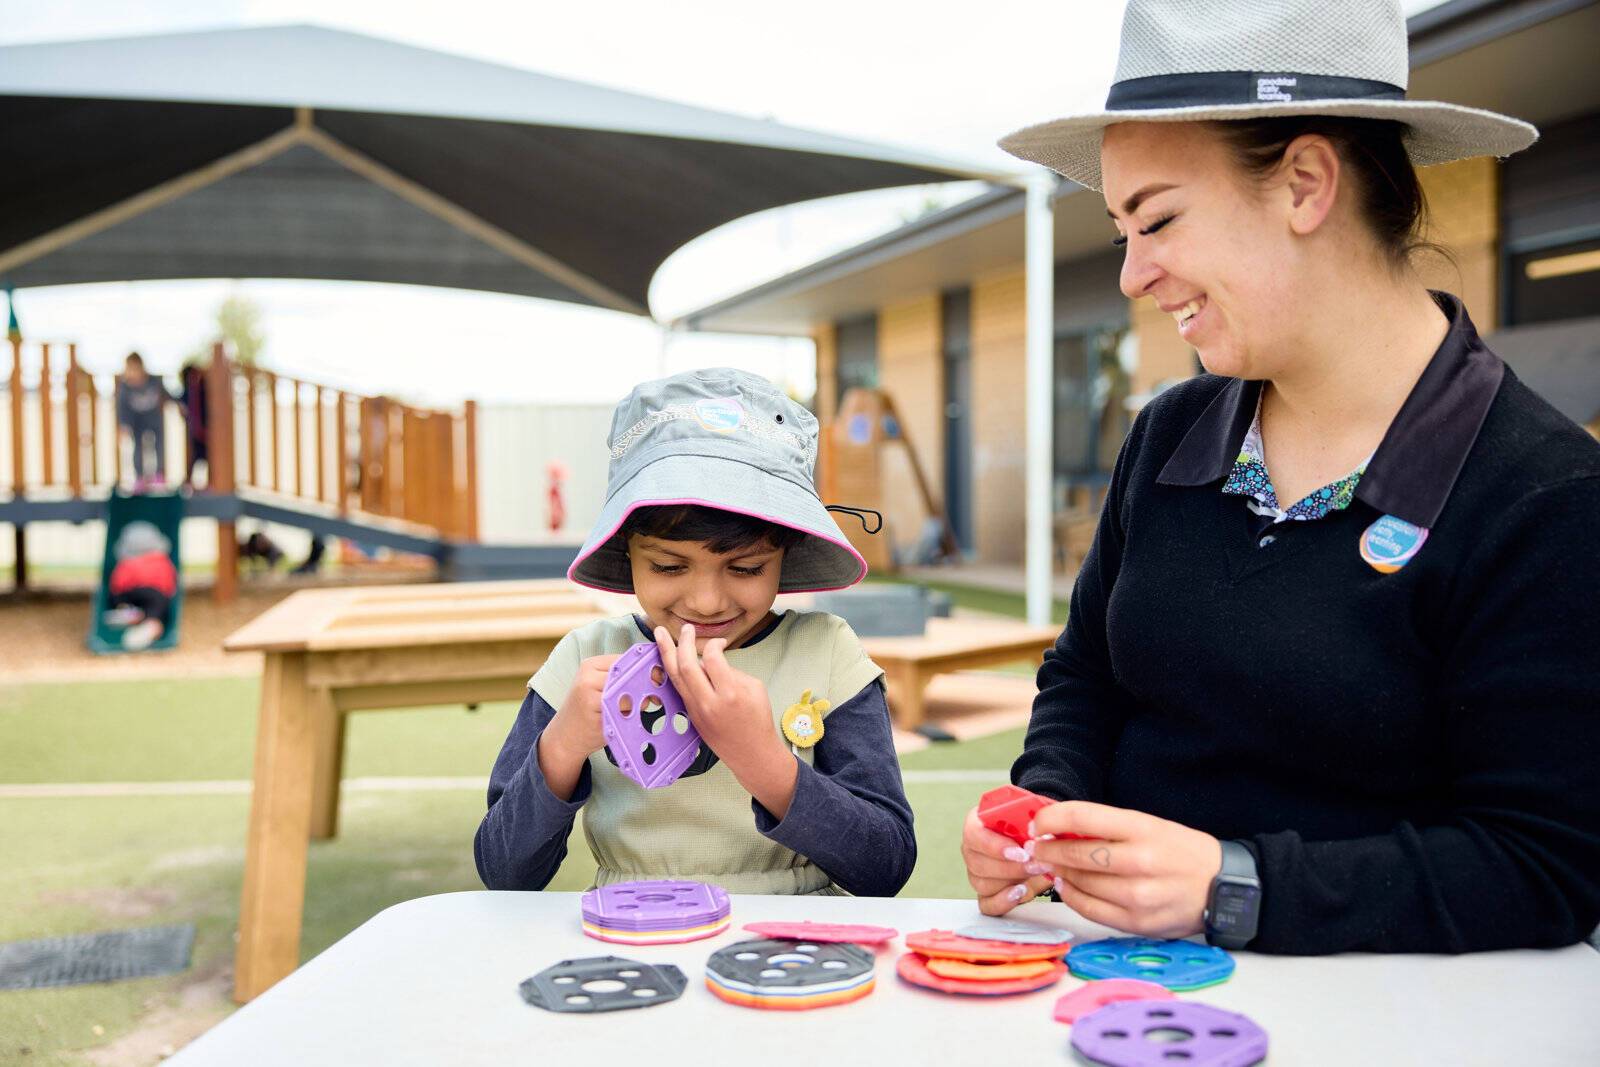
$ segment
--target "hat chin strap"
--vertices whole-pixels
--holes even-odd
[[[1353,77],[1285,72],[1224,71],[1155,75],[1118,81],[1111,86],[1105,105],[1107,111],[1140,110],[1307,102],[1321,100],[1405,100],[1405,88],[1383,81]]]
[[[866,533],[870,535],[875,535],[882,529],[883,518],[880,512],[870,509],[839,505],[825,505],[825,509],[830,512],[838,512],[851,515],[860,520]],[[868,515],[874,519],[875,523],[869,524]]]

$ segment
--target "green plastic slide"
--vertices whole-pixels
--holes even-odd
[[[163,535],[170,546],[169,555],[175,568],[181,576],[180,529],[185,510],[185,499],[176,493],[150,494],[129,496],[113,493],[107,504],[105,545],[100,578],[95,594],[87,643],[91,651],[102,654],[127,652],[122,643],[123,627],[106,624],[104,617],[108,606],[110,576],[116,563],[115,548],[124,528],[134,522],[147,522]],[[144,651],[150,651],[174,647],[178,640],[183,594],[181,578],[170,607],[169,624],[162,635]]]

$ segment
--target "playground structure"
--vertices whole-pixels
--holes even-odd
[[[557,546],[483,546],[477,539],[476,403],[468,400],[459,413],[416,407],[382,396],[367,396],[233,362],[219,341],[205,370],[205,477],[186,502],[185,517],[214,519],[218,533],[215,597],[224,603],[236,598],[238,575],[237,522],[248,517],[434,558],[446,578],[548,576],[563,573],[573,549]],[[8,452],[11,497],[0,500],[0,520],[15,528],[15,588],[28,586],[27,524],[48,521],[105,521],[112,489],[123,484],[122,451],[114,410],[114,379],[97,378],[81,367],[73,344],[30,343],[38,358],[24,360],[25,343],[13,340],[0,449]],[[169,471],[169,481],[181,480],[181,471]]]

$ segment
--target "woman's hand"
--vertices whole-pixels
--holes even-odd
[[[666,627],[656,627],[654,634],[665,668],[703,742],[709,746],[759,802],[779,821],[786,815],[796,785],[797,762],[774,726],[770,697],[760,681],[733,668],[724,657],[727,642],[720,638],[707,642],[703,654],[697,656],[693,626],[686,623],[676,644]]]
[[[1201,932],[1211,884],[1221,867],[1221,844],[1215,837],[1174,822],[1131,810],[1080,801],[1066,801],[1041,809],[1033,818],[1034,856],[1057,874],[1055,885],[1061,900],[1086,919],[1130,933],[1159,938],[1187,937]],[[1081,835],[1091,840],[1049,840],[1069,833]]]
[[[970,883],[977,894],[980,909],[985,915],[998,916],[1031,899],[1051,886],[1050,869],[1031,858],[1026,850],[1007,838],[983,826],[974,807],[967,814],[963,829],[961,850]]]
[[[600,706],[601,696],[611,668],[620,655],[602,655],[585,659],[580,663],[577,675],[562,704],[541,735],[538,746],[538,757],[540,768],[552,793],[564,801],[570,798],[584,764],[590,755],[605,746]]]

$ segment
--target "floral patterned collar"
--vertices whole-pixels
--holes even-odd
[[[1286,521],[1308,521],[1323,518],[1331,512],[1344,509],[1351,503],[1360,480],[1371,460],[1371,456],[1346,476],[1310,493],[1287,508],[1281,507],[1266,466],[1261,431],[1261,404],[1259,395],[1254,418],[1241,446],[1240,452],[1222,489],[1224,493],[1246,496],[1246,506],[1256,514],[1270,518],[1275,523]]]

